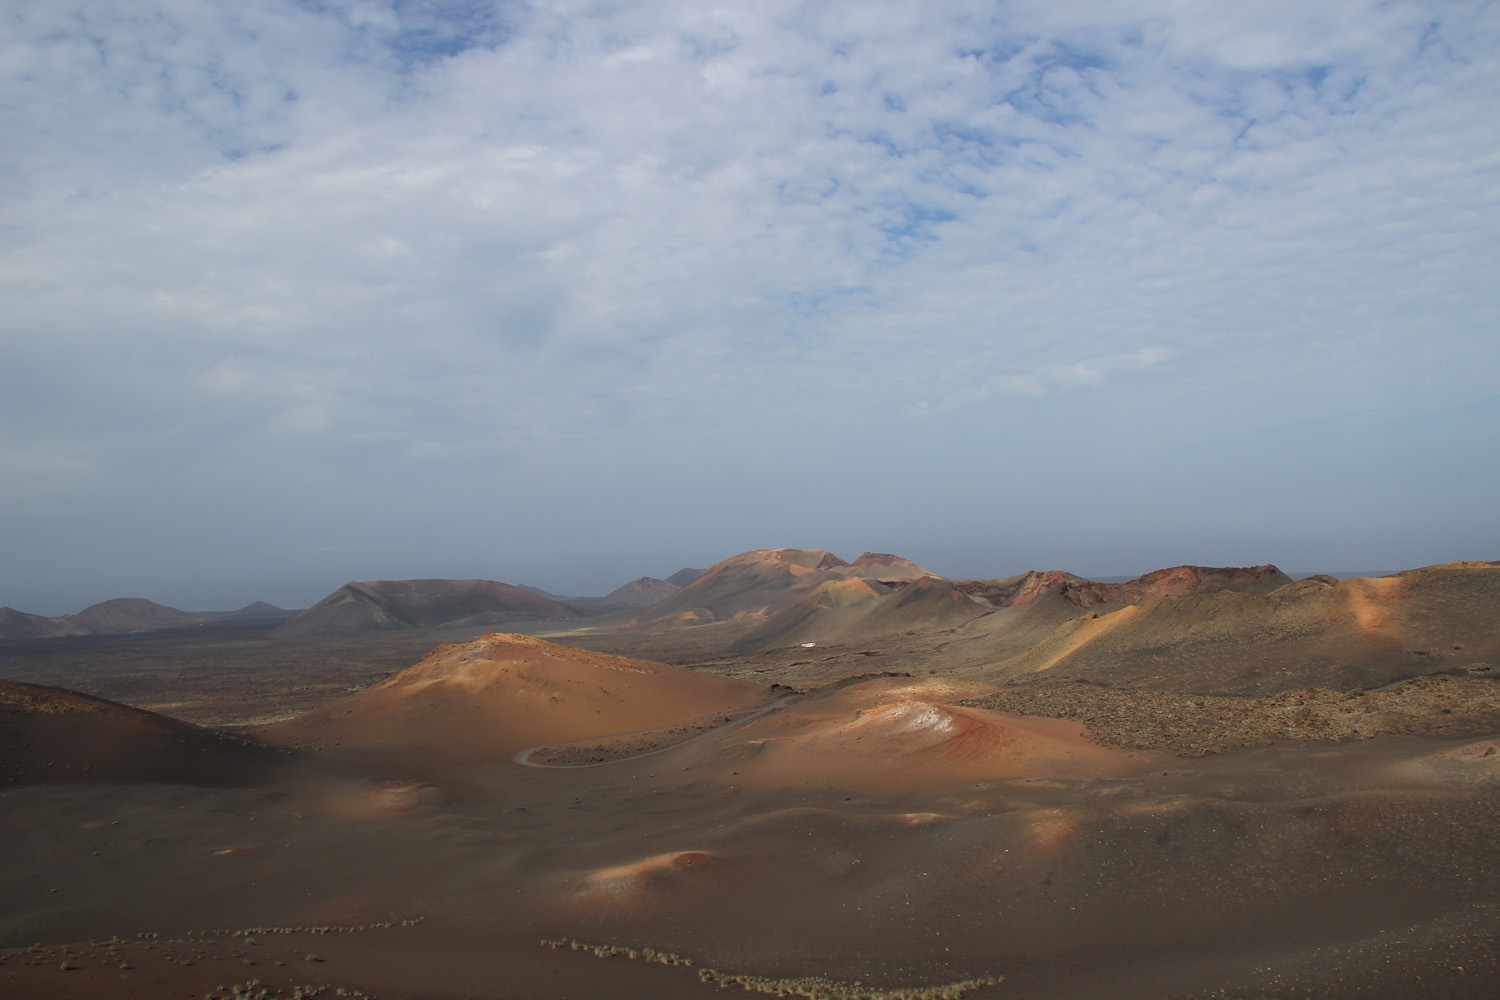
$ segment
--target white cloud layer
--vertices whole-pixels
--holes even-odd
[[[195,607],[263,599],[307,603],[349,577],[480,575],[579,592],[768,544],[894,549],[953,575],[1012,573],[1035,565],[1111,574],[1194,560],[1358,570],[1500,554],[1492,501],[1500,482],[1500,143],[1500,12],[1484,2],[1182,4],[1178,2],[641,4],[88,0],[7,7],[0,42],[0,295],[1,603],[55,613],[124,592]]]

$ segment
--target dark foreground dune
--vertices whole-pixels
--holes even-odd
[[[509,635],[441,648],[388,681],[261,732],[279,750],[68,693],[17,687],[0,705],[4,760],[22,762],[0,789],[0,997],[373,997],[395,1000],[478,998],[708,998],[726,987],[774,996],[1019,998],[1495,997],[1500,980],[1500,705],[1483,674],[1427,677],[1383,691],[1296,689],[1237,699],[1192,692],[990,680],[941,672],[934,661],[794,692]],[[38,756],[65,753],[69,780],[59,780]],[[198,760],[220,780],[163,765]]]

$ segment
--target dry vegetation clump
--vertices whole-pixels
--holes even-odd
[[[714,969],[699,967],[697,976],[701,982],[725,988],[738,985],[745,991],[780,997],[803,997],[812,1000],[960,1000],[966,994],[982,987],[999,983],[1003,977],[982,977],[945,984],[883,989],[856,983],[844,983],[819,977],[773,978],[722,972]],[[696,965],[693,960],[669,952],[609,944],[593,944],[569,939],[544,939],[541,943],[544,947],[587,951],[601,958],[620,957],[660,964],[690,967]]]
[[[1372,691],[1340,691],[1315,687],[1250,698],[1097,687],[1074,683],[1049,683],[1012,687],[958,704],[1012,714],[1064,718],[1082,722],[1095,742],[1138,749],[1167,749],[1185,756],[1200,756],[1278,740],[1341,741],[1387,734],[1419,734],[1445,736],[1474,736],[1500,731],[1500,683],[1485,679],[1433,675],[1417,678],[1388,689]]]

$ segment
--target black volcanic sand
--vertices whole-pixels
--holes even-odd
[[[263,988],[266,996],[357,994],[383,998],[698,998],[716,995],[699,970],[767,977],[816,977],[888,989],[1005,977],[965,995],[982,998],[1353,997],[1494,997],[1500,974],[1500,743],[1467,737],[1386,736],[1353,742],[1288,744],[1188,759],[1163,755],[1150,773],[1120,779],[1007,781],[889,792],[741,787],[701,749],[712,737],[652,756],[583,768],[529,768],[507,761],[445,772],[368,754],[300,753],[255,785],[213,788],[163,784],[13,784],[0,793],[0,997],[216,997]],[[568,941],[672,953],[695,965],[670,965],[567,948]]]

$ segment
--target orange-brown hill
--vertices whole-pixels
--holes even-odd
[[[1023,650],[1015,647],[1005,633],[1023,629],[1020,619],[976,641],[969,655],[984,656],[986,648],[998,674],[1038,674],[1142,687],[1225,694],[1269,694],[1312,685],[1342,689],[1367,688],[1418,675],[1457,671],[1490,674],[1500,665],[1500,635],[1493,626],[1500,614],[1500,562],[1465,562],[1429,567],[1380,578],[1314,577],[1258,593],[1274,577],[1268,574],[1246,589],[1137,597],[1137,603],[1063,615],[1064,604],[1040,602],[1025,611],[1049,614],[1047,635],[1033,635]]]
[[[866,553],[851,565],[826,550],[773,549],[745,552],[720,562],[666,600],[648,609],[637,620],[637,624],[670,626],[707,624],[737,620],[749,623],[764,620],[827,583],[855,579],[870,580],[913,580],[936,575],[909,561],[892,555]]]
[[[271,633],[278,637],[297,637],[317,635],[339,635],[378,630],[420,629],[460,623],[491,624],[521,620],[578,618],[579,612],[573,607],[513,585],[487,580],[407,580],[350,582]]]
[[[469,643],[440,645],[415,665],[359,693],[262,731],[271,743],[333,745],[348,749],[413,751],[423,759],[445,764],[501,759],[538,744],[659,727],[707,716],[729,713],[768,701],[770,692],[761,686],[672,666],[573,648],[522,635],[491,633]]]
[[[164,716],[65,689],[0,680],[0,783],[26,784],[68,782],[138,782],[216,785],[238,784],[265,776],[278,754],[269,748]]]
[[[706,770],[730,784],[743,783],[781,787],[799,785],[872,788],[940,787],[995,780],[1116,777],[1138,772],[1153,760],[1152,756],[1099,746],[1086,739],[1081,724],[1064,720],[1020,717],[952,703],[987,688],[935,679],[879,678],[832,686],[742,726],[733,727],[675,751],[671,761],[691,763],[695,773]]]

